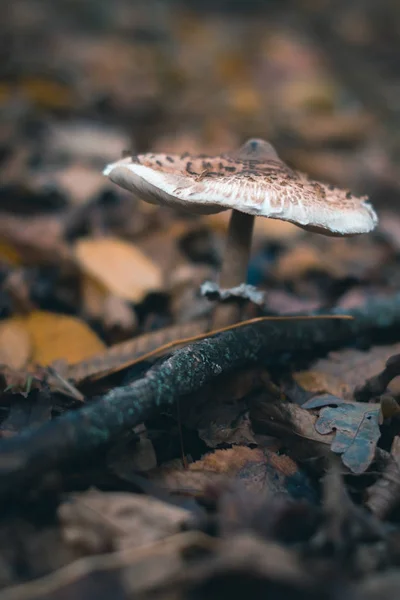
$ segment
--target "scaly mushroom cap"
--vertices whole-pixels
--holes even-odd
[[[306,175],[292,170],[280,159],[272,146],[263,140],[251,139],[236,152],[213,157],[205,156],[155,154],[150,153],[122,159],[107,166],[104,173],[115,183],[153,204],[165,204],[204,214],[215,213],[230,209],[250,214],[288,221],[307,229],[330,235],[351,235],[367,232],[373,229],[377,223],[377,216],[365,197],[357,197],[344,190],[310,180]]]

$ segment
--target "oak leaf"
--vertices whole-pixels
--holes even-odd
[[[380,403],[370,403],[348,402],[329,394],[325,394],[308,400],[302,408],[311,409],[321,408],[315,427],[319,434],[330,434],[334,431],[335,435],[331,445],[332,452],[341,455],[342,461],[353,473],[360,474],[366,471],[374,459],[376,446],[381,434],[379,426],[382,419]]]

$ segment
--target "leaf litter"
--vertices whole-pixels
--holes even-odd
[[[0,78],[0,467],[0,598],[109,597],[108,586],[121,598],[250,596],[304,598],[379,597],[386,588],[389,599],[397,597],[399,558],[399,341],[398,337],[399,237],[398,127],[391,97],[399,81],[389,40],[396,38],[397,8],[388,0],[373,8],[360,3],[334,9],[307,2],[261,7],[254,1],[230,3],[193,0],[184,7],[166,0],[165,5],[117,0],[111,10],[101,0],[94,13],[87,0],[79,7],[62,0],[55,11],[53,3],[16,0],[14,10],[5,12],[0,31],[12,32]],[[269,139],[289,165],[323,181],[370,196],[381,224],[369,235],[338,239],[312,234],[287,222],[257,218],[246,282],[263,294],[263,305],[242,302],[241,323],[212,330],[215,301],[201,296],[203,281],[217,282],[230,218],[227,212],[196,216],[175,208],[153,206],[113,185],[100,174],[105,164],[139,152],[217,154],[234,150],[249,136]],[[136,398],[145,398],[151,388],[151,408],[137,412]],[[384,309],[373,303],[378,296],[388,303]]]
[[[380,437],[380,425],[382,421],[382,413],[380,404],[349,403],[327,394],[313,398],[302,405],[305,409],[321,409],[315,427],[318,433],[323,434],[335,432],[331,447],[332,452],[340,454],[344,465],[354,473],[362,473],[368,469],[375,456],[376,445]]]

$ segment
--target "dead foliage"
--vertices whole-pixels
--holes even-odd
[[[400,86],[396,52],[400,14],[396,1],[339,3],[200,0],[172,2],[14,0],[6,3],[0,24],[0,253],[0,600],[141,599],[286,598],[290,600],[397,599],[400,563],[400,288],[399,135],[396,93]],[[256,218],[246,284],[241,290],[217,288],[229,225],[229,211],[204,216],[144,202],[146,194],[130,194],[101,175],[106,164],[137,153],[216,155],[236,149],[249,137],[267,138],[290,166],[324,182],[370,196],[380,225],[367,235],[342,238],[321,236],[277,219]],[[213,329],[216,306],[233,298],[239,318]],[[200,291],[207,280],[218,291],[208,296]],[[204,165],[197,182],[204,182],[210,165]]]

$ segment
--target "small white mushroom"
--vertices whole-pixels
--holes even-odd
[[[212,157],[206,156],[155,154],[150,153],[122,159],[107,166],[103,173],[114,182],[152,204],[164,204],[203,214],[215,213],[232,208],[227,241],[220,279],[220,288],[231,288],[239,285],[246,280],[254,217],[260,216],[292,222],[302,228],[327,235],[340,236],[360,234],[371,231],[377,225],[377,216],[366,197],[356,197],[347,191],[310,180],[307,176],[291,169],[279,158],[274,148],[267,142],[260,139],[251,139],[235,152]]]

